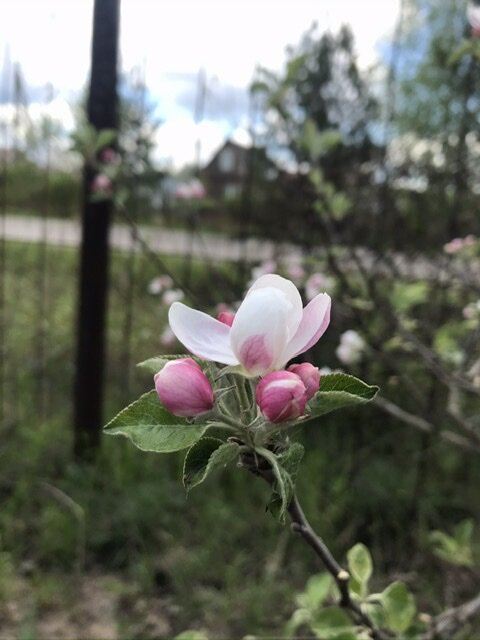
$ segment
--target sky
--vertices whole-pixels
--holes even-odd
[[[287,45],[295,45],[313,22],[317,22],[320,31],[329,30],[335,31],[344,23],[349,24],[354,32],[359,63],[364,69],[378,61],[382,48],[380,44],[392,34],[399,11],[399,0],[159,0],[121,0],[120,65],[125,72],[138,66],[145,78],[151,100],[156,106],[156,114],[163,122],[157,133],[156,160],[162,164],[168,163],[177,168],[193,160],[196,139],[201,138],[202,156],[205,161],[228,135],[242,143],[247,141],[247,88],[258,65],[279,71],[285,62]],[[7,44],[10,61],[20,63],[28,91],[28,98],[35,113],[47,110],[69,127],[73,121],[69,105],[75,105],[88,77],[93,0],[0,0],[0,43]],[[207,89],[204,118],[201,124],[195,125],[193,113],[200,68],[204,70]],[[1,75],[0,102],[12,100],[5,70]],[[53,100],[48,101],[47,82],[53,87]]]

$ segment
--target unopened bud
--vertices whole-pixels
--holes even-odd
[[[167,410],[176,416],[193,417],[207,412],[212,409],[214,402],[214,392],[211,384],[199,365],[191,357],[169,361],[154,377],[155,387],[160,400]]]
[[[288,367],[287,371],[293,372],[300,377],[305,386],[307,394],[307,400],[311,399],[319,389],[320,383],[320,372],[318,368],[309,363],[302,363],[300,364],[294,364]]]
[[[295,419],[304,414],[307,398],[307,392],[304,384],[299,376],[289,371],[278,371],[267,374],[258,384],[256,390],[256,400],[263,414],[270,422],[277,423]]]

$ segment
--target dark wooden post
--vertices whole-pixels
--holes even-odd
[[[108,247],[108,236],[112,204],[108,201],[92,202],[90,198],[94,170],[87,164],[84,175],[84,196],[77,337],[76,370],[74,393],[74,454],[85,459],[92,456],[100,441],[104,382],[105,330],[109,256]],[[117,128],[117,66],[120,0],[95,0],[93,23],[91,74],[88,101],[88,120],[97,130]]]

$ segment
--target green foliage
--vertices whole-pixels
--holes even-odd
[[[286,450],[277,455],[265,449],[258,449],[259,453],[269,461],[272,467],[275,477],[275,482],[272,495],[269,503],[268,508],[278,519],[283,524],[285,523],[288,507],[292,499],[295,489],[295,485],[299,467],[304,455],[304,447],[298,443],[294,443]]]
[[[379,629],[387,629],[391,632],[403,634],[412,628],[416,612],[416,606],[412,595],[405,584],[397,581],[392,583],[381,593],[369,593],[368,585],[373,571],[372,557],[365,545],[358,543],[347,552],[348,565],[351,576],[349,583],[349,588],[352,599],[359,604],[362,609]],[[296,601],[298,606],[287,625],[286,630],[288,637],[293,637],[299,628],[310,628],[319,639],[348,640],[363,640],[371,637],[371,632],[367,627],[355,625],[349,614],[349,610],[329,605],[331,601],[338,601],[339,597],[338,589],[330,575],[321,574],[311,578],[307,583],[305,591],[297,596]]]
[[[372,574],[373,566],[371,555],[366,546],[358,542],[347,554],[348,565],[352,576],[360,584],[360,593],[363,598],[368,592],[368,583]]]
[[[208,640],[208,636],[204,632],[200,631],[192,630],[188,630],[190,631],[185,631],[175,636],[175,640]]]
[[[353,376],[341,373],[335,373],[322,376],[320,390],[312,399],[309,404],[310,413],[306,419],[309,420],[316,418],[341,408],[353,406],[366,403],[374,399],[379,389],[377,386],[369,385],[358,379]]]
[[[225,467],[230,463],[237,459],[239,454],[239,445],[234,442],[224,442],[218,439],[209,437],[203,437],[188,450],[184,461],[183,476],[183,482],[187,491],[199,485],[214,471]]]
[[[197,425],[185,419],[174,416],[164,409],[160,403],[156,391],[152,390],[124,409],[104,427],[105,434],[114,435],[121,435],[127,437],[140,449],[144,451],[151,451],[159,453],[169,453],[188,448],[200,439],[208,427],[204,424]]]
[[[388,628],[397,633],[403,633],[408,630],[414,618],[416,611],[416,606],[412,595],[404,584],[400,582],[393,582],[381,595],[381,600],[386,616],[386,620]]]
[[[443,560],[451,564],[470,567],[474,566],[473,553],[472,547],[474,528],[474,521],[471,519],[466,519],[456,525],[452,536],[440,531],[432,531],[429,536],[430,543],[435,554]]]
[[[357,640],[359,637],[356,632],[356,628],[352,623],[350,618],[347,612],[337,607],[329,607],[319,611],[312,620],[310,625],[316,636],[321,640]]]
[[[395,282],[393,288],[391,299],[392,305],[394,309],[401,313],[407,313],[416,307],[417,305],[425,303],[429,294],[430,288],[429,283],[422,281],[412,283],[400,282]]]

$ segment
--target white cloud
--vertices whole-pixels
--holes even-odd
[[[208,99],[215,100],[215,86],[247,87],[258,64],[271,69],[280,69],[284,63],[286,45],[296,43],[315,20],[321,30],[337,30],[342,23],[350,23],[354,33],[361,66],[369,65],[377,59],[377,42],[392,30],[398,13],[399,0],[221,0],[121,0],[121,57],[124,70],[139,65],[143,66],[149,91],[159,102],[159,113],[168,120],[158,131],[158,158],[173,158],[176,165],[194,158],[196,132],[192,114],[178,107],[178,94],[190,85],[193,95],[198,69],[204,67],[213,91]],[[70,96],[73,91],[79,92],[86,81],[89,65],[92,0],[2,0],[0,11],[0,42],[9,42],[11,58],[21,63],[24,77],[29,84],[38,86],[50,83],[62,96]],[[206,153],[214,149],[229,131],[225,122],[206,121],[202,126],[202,145]]]

